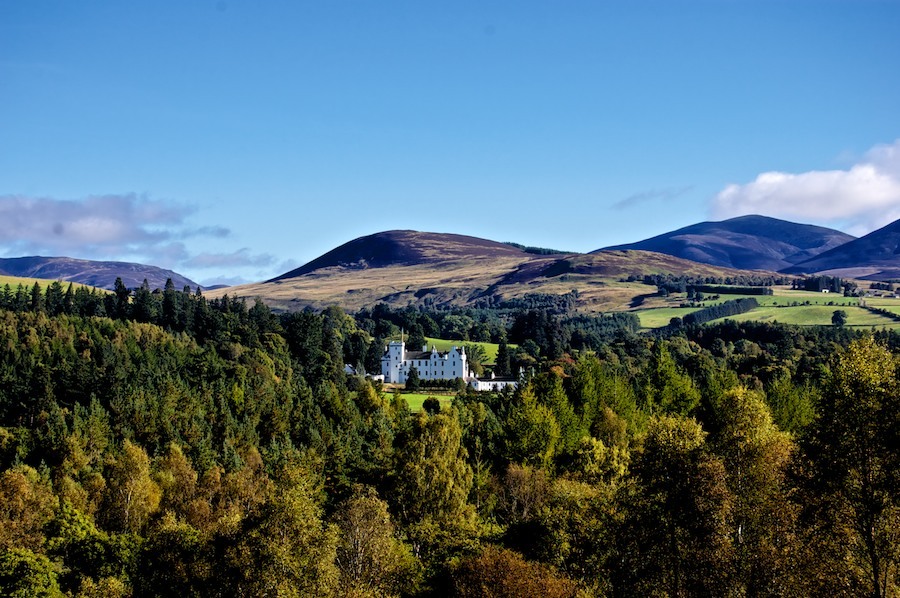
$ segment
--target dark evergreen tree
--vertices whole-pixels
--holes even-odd
[[[130,300],[131,292],[125,285],[121,278],[117,277],[114,284],[114,300],[111,311],[107,305],[107,311],[111,318],[126,319],[130,314]]]
[[[139,322],[150,322],[154,321],[156,312],[153,297],[151,293],[147,279],[144,279],[139,288],[135,290],[132,308],[132,315],[133,319]]]
[[[497,376],[510,376],[510,359],[509,350],[505,335],[501,339],[499,344],[495,361],[495,366],[494,371]]]
[[[39,284],[36,281],[32,287],[30,302],[30,310],[33,312],[43,311],[45,306],[42,290]]]
[[[411,366],[407,375],[406,386],[407,390],[415,391],[419,390],[420,386],[420,379],[416,366]]]

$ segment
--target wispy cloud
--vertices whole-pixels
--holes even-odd
[[[77,200],[71,200],[15,195],[0,196],[0,241],[7,254],[40,253],[65,254],[77,253],[92,256],[103,256],[154,251],[172,242],[178,237],[193,233],[185,223],[186,218],[194,212],[193,208],[175,203],[149,199],[135,194],[93,196]]]
[[[192,252],[186,243],[193,240],[230,238],[231,231],[225,227],[213,225],[193,226],[189,219],[197,212],[193,206],[170,201],[152,199],[138,194],[129,193],[91,196],[73,200],[17,195],[0,195],[0,255],[14,256],[31,255],[69,256],[88,259],[138,261],[171,268],[216,269],[251,267],[270,269],[277,259],[268,254],[253,254],[246,248],[224,253]]]
[[[253,281],[244,277],[238,276],[216,276],[218,277],[213,277],[199,281],[202,287],[209,287],[221,285],[228,286],[234,286],[249,283]]]
[[[629,196],[613,204],[612,207],[617,210],[622,210],[631,208],[641,204],[653,201],[668,201],[683,195],[693,189],[693,185],[680,187],[672,187],[661,189],[654,189],[640,192]]]
[[[248,248],[243,248],[234,252],[228,253],[202,253],[192,257],[184,261],[184,265],[193,268],[201,268],[205,269],[214,268],[247,267],[267,267],[272,265],[275,261],[274,255],[266,254],[252,254]]]
[[[864,234],[900,218],[900,138],[893,143],[874,147],[858,162],[845,170],[812,171],[800,173],[764,172],[747,184],[731,184],[717,194],[712,203],[712,212],[715,217],[724,218],[750,214],[758,214],[840,225],[853,234]]]

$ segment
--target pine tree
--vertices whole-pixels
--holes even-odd
[[[501,339],[499,344],[495,361],[495,366],[494,370],[496,375],[501,376],[508,376],[511,374],[510,367],[510,354],[505,334]]]

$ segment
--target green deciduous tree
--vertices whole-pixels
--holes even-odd
[[[796,508],[789,500],[789,487],[786,476],[794,446],[788,435],[773,424],[769,411],[761,395],[741,386],[728,391],[716,401],[715,412],[717,430],[710,443],[725,465],[727,485],[733,498],[728,520],[734,553],[733,584],[744,595],[772,595],[791,587],[792,564],[797,546],[796,529]]]
[[[208,595],[213,583],[210,579],[213,573],[206,542],[200,532],[188,524],[178,521],[172,513],[167,513],[151,530],[141,548],[138,559],[137,574],[134,580],[135,596],[141,597],[194,596]]]
[[[858,580],[867,595],[877,598],[893,595],[897,592],[897,568],[900,563],[900,482],[900,387],[897,376],[897,362],[888,350],[868,337],[854,342],[837,358],[830,381],[823,396],[819,419],[813,424],[809,441],[806,447],[813,466],[809,491],[816,499],[808,504],[815,512],[815,520],[823,534],[819,536],[821,558],[850,565],[849,578]]]
[[[398,447],[395,454],[395,468],[396,478],[392,502],[413,544],[414,552],[427,560],[438,556],[434,553],[438,548],[454,552],[467,545],[474,531],[474,509],[467,500],[474,481],[472,471],[466,460],[467,454],[461,443],[461,431],[455,409],[433,415],[420,411],[408,434],[398,435]]]
[[[548,467],[556,453],[560,435],[560,427],[550,408],[538,402],[530,385],[518,390],[505,422],[506,432],[506,456],[510,461],[526,465],[532,465],[540,467]]]
[[[313,475],[300,466],[288,464],[281,470],[275,490],[268,494],[256,513],[244,520],[231,532],[221,537],[228,569],[223,571],[224,595],[290,597],[321,596],[333,595],[338,581],[338,572],[335,565],[337,530],[323,522],[321,506],[316,499],[319,489]]]
[[[56,573],[52,564],[47,557],[22,548],[0,550],[0,595],[11,598],[62,598],[63,594],[59,590]]]
[[[654,348],[653,354],[647,370],[642,388],[645,401],[652,411],[669,414],[688,415],[697,406],[700,400],[700,394],[693,381],[689,376],[678,368],[665,342],[658,342]]]
[[[728,582],[729,565],[732,557],[728,520],[732,499],[726,484],[726,473],[722,461],[706,452],[705,433],[696,421],[679,417],[663,416],[650,420],[642,452],[634,461],[637,483],[622,531],[622,545],[620,565],[616,572],[616,592],[621,595],[648,595],[662,591],[671,596],[696,595],[709,596],[723,594]]]
[[[841,327],[845,325],[847,321],[848,316],[846,310],[835,310],[832,315],[831,321],[833,325],[837,327]]]

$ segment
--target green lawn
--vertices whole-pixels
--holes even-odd
[[[418,412],[422,410],[422,406],[425,400],[429,397],[435,397],[440,401],[442,408],[448,408],[451,404],[454,397],[449,395],[428,394],[416,393],[408,393],[404,392],[400,394],[407,402],[412,412]]]
[[[702,308],[689,308],[667,307],[665,308],[654,308],[633,312],[639,317],[642,328],[660,328],[668,325],[673,317],[677,317],[681,318]]]

